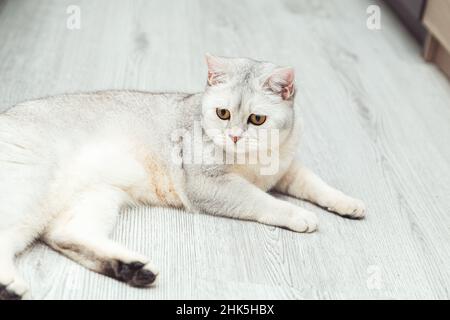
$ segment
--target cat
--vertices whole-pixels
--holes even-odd
[[[309,201],[343,216],[362,218],[365,213],[364,203],[329,186],[295,159],[301,131],[298,108],[294,103],[296,89],[293,69],[246,58],[226,58],[207,54],[206,59],[208,71],[206,89],[201,93],[153,93],[123,90],[63,95],[21,103],[0,115],[0,299],[21,299],[28,293],[28,286],[14,267],[14,258],[36,239],[40,239],[52,248],[89,269],[137,287],[153,286],[159,273],[148,257],[131,251],[108,239],[121,207],[126,205],[143,204],[181,208],[186,210],[257,222],[298,232],[314,232],[319,223],[314,213],[271,195],[267,191],[271,190]],[[217,154],[228,159],[240,154],[249,155],[262,150],[275,165],[266,174],[260,157],[253,162],[218,161]],[[200,161],[187,161],[190,145],[200,150]],[[269,145],[258,140],[262,132],[277,133]],[[194,127],[199,127],[200,138],[192,139]],[[212,158],[209,153],[212,149],[216,155]]]

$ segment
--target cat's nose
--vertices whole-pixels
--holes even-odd
[[[229,136],[234,143],[236,144],[238,140],[242,139],[241,138],[241,136],[229,135]]]

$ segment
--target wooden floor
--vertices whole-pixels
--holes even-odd
[[[366,201],[369,216],[363,222],[343,219],[304,202],[291,200],[320,214],[320,230],[313,234],[300,234],[258,224],[158,208],[136,208],[123,213],[113,236],[117,241],[150,256],[161,271],[160,283],[152,289],[135,289],[89,271],[38,243],[18,259],[20,271],[31,285],[31,296],[36,299],[198,299],[202,298],[349,299],[449,298],[450,282],[450,83],[434,66],[422,61],[419,47],[382,2],[381,31],[366,28],[366,7],[374,1],[356,0],[222,1],[30,0],[0,0],[0,111],[24,100],[66,92],[121,88],[157,91],[201,91],[205,82],[204,52],[233,56],[247,56],[295,66],[298,80],[298,103],[302,106],[305,128],[301,159],[331,184]],[[70,30],[66,28],[67,6],[77,4],[81,10],[81,30]]]

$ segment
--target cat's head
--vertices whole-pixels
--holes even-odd
[[[268,62],[262,62],[244,58],[228,58],[214,56],[207,54],[206,59],[208,67],[207,85],[202,102],[203,127],[207,135],[213,140],[215,144],[228,152],[243,153],[279,148],[287,138],[294,124],[294,112],[293,108],[295,92],[294,79],[294,70],[289,67],[281,67]],[[278,139],[270,138],[274,134],[278,135]]]

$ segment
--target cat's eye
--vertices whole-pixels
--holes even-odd
[[[248,119],[248,123],[252,123],[254,125],[259,126],[263,124],[266,120],[267,117],[263,115],[251,114]]]
[[[216,111],[217,116],[221,119],[224,120],[229,120],[231,116],[230,113],[231,112],[227,109],[223,109],[217,108]]]

